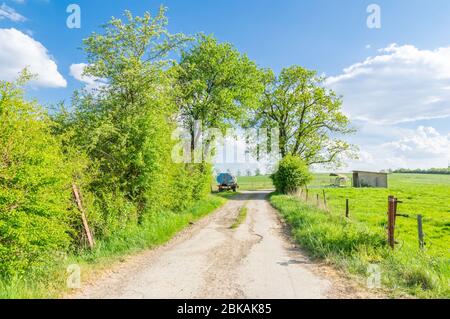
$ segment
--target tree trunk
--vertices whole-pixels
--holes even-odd
[[[286,133],[284,129],[280,127],[279,130],[279,141],[280,153],[282,158],[285,158],[287,154],[286,145]]]

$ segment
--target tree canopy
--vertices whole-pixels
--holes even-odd
[[[341,109],[342,99],[334,92],[324,86],[325,78],[318,76],[316,72],[305,69],[297,65],[283,69],[278,77],[270,70],[265,73],[265,89],[259,105],[254,114],[255,123],[263,127],[277,128],[279,133],[279,144],[281,156],[294,155],[304,160],[307,165],[320,164],[335,164],[339,162],[341,155],[345,154],[352,155],[353,146],[343,140],[342,136],[353,132],[348,117],[343,114]]]
[[[254,62],[250,60],[247,56],[242,54],[229,43],[219,43],[213,36],[199,35],[193,45],[182,53],[182,57],[178,66],[177,87],[177,104],[179,108],[179,118],[183,127],[190,132],[191,144],[191,152],[195,151],[199,137],[195,135],[196,122],[200,123],[203,130],[212,128],[223,130],[242,120],[248,113],[248,109],[256,107],[259,96],[263,88],[261,80],[262,74]],[[211,141],[206,138],[206,145]]]

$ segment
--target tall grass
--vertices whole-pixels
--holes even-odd
[[[26,277],[9,279],[8,281],[0,279],[0,298],[55,298],[60,297],[67,291],[65,285],[67,276],[66,271],[67,266],[71,264],[78,264],[82,270],[82,278],[86,278],[92,270],[105,264],[109,264],[116,261],[124,256],[163,244],[169,240],[176,234],[191,223],[210,213],[219,207],[226,201],[225,197],[211,195],[205,199],[197,202],[194,206],[187,210],[179,213],[167,212],[156,214],[151,214],[139,225],[128,226],[107,239],[99,241],[93,251],[84,251],[69,256],[59,263],[44,271],[35,271],[28,273]]]
[[[393,251],[386,246],[385,233],[383,227],[374,228],[366,224],[327,213],[314,207],[308,205],[293,197],[274,194],[270,199],[273,206],[278,209],[281,215],[292,228],[292,232],[295,239],[299,244],[308,250],[313,257],[322,258],[342,269],[350,273],[368,277],[368,269],[371,264],[376,264],[381,268],[382,284],[390,290],[394,296],[404,293],[424,298],[450,298],[449,286],[450,270],[448,260],[444,258],[429,256],[419,250],[399,250]]]

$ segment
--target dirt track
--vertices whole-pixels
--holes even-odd
[[[367,297],[363,290],[345,280],[325,266],[311,262],[291,241],[286,234],[286,229],[279,220],[274,210],[266,200],[267,192],[247,192],[236,196],[216,212],[180,234],[165,246],[133,257],[104,274],[101,278],[84,286],[80,292],[72,297],[79,298],[224,298],[290,298]],[[243,205],[249,209],[246,221],[238,229],[230,229]]]

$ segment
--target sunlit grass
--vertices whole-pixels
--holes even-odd
[[[296,240],[305,247],[315,256],[324,258],[353,273],[365,274],[370,263],[377,263],[382,267],[384,284],[388,287],[422,297],[450,297],[449,285],[450,281],[450,176],[438,175],[393,174],[389,176],[390,189],[360,188],[316,188],[329,186],[330,179],[326,174],[317,176],[309,190],[309,205],[294,197],[274,195],[270,200],[293,227]],[[398,243],[394,251],[386,246],[387,201],[388,195],[394,195],[404,202],[399,206],[399,213],[409,215],[409,217],[398,217],[396,225],[396,239]],[[416,214],[423,214],[426,246],[424,252],[419,249]],[[347,197],[350,203],[350,219],[345,218],[345,207]],[[323,194],[324,189],[326,194],[328,213],[324,211]],[[315,208],[317,194],[319,194],[321,209]]]
[[[128,255],[163,244],[169,240],[177,233],[190,224],[210,213],[225,203],[226,197],[212,195],[198,202],[190,209],[183,212],[168,212],[150,215],[141,225],[135,225],[127,227],[116,233],[107,240],[98,241],[93,251],[84,251],[80,254],[68,256],[61,264],[56,264],[47,270],[44,274],[35,272],[28,273],[26,277],[0,281],[0,298],[54,298],[59,297],[67,291],[65,287],[67,275],[66,269],[69,264],[78,264],[82,270],[82,278],[89,277],[91,271],[111,264]]]

